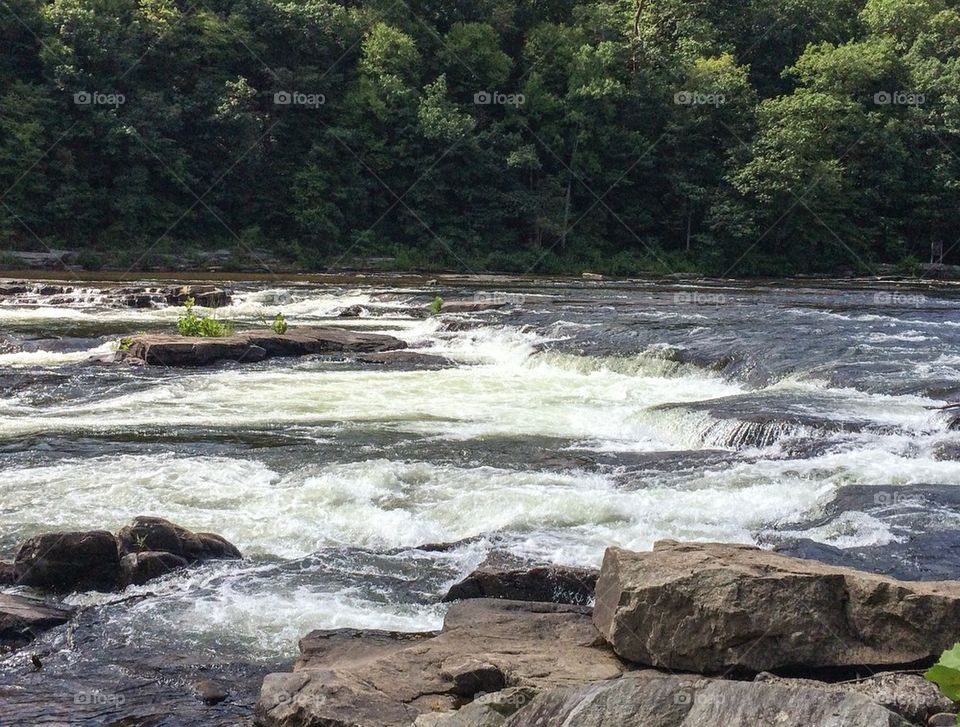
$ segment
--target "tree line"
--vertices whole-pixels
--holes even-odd
[[[4,250],[74,249],[86,267],[142,267],[221,248],[317,270],[365,262],[400,268],[566,272],[587,269],[613,273],[700,271],[733,275],[865,271],[890,263],[913,268],[941,245],[947,262],[958,262],[960,173],[960,16],[953,0],[377,0],[0,0],[0,257]]]

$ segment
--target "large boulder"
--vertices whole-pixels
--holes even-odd
[[[16,648],[25,644],[43,631],[67,622],[73,614],[73,610],[49,605],[42,601],[12,594],[0,593],[0,647],[11,647]]]
[[[454,709],[477,695],[507,686],[539,689],[619,677],[625,667],[599,637],[590,620],[590,609],[574,605],[482,599],[458,602],[449,609],[440,634],[402,635],[379,632],[314,632],[301,643],[302,657],[291,673],[270,675],[264,682],[256,714],[261,724],[280,727],[308,724],[371,727],[409,726],[420,714]]]
[[[785,556],[743,545],[660,541],[651,552],[633,552],[616,548],[607,549],[597,586],[594,623],[619,656],[630,661],[678,670],[712,673],[740,670],[745,672],[861,666],[894,666],[930,663],[955,642],[960,630],[960,582],[910,582]]]
[[[134,554],[141,554],[147,551],[172,554],[183,559],[188,563],[213,559],[242,558],[241,552],[232,544],[217,534],[191,531],[162,518],[149,516],[137,516],[132,524],[121,529],[117,535],[120,551],[123,555]]]
[[[621,727],[758,727],[769,725],[780,727],[908,727],[909,723],[896,714],[860,695],[833,693],[811,688],[722,680],[695,680],[671,676],[650,678],[626,677],[616,680],[553,690],[543,693],[503,722],[503,727],[606,727],[611,724]]]
[[[457,600],[480,598],[500,598],[512,600],[569,603],[587,605],[593,598],[598,572],[593,569],[557,566],[538,566],[527,568],[501,568],[492,563],[484,563],[461,581],[452,586],[442,600],[446,602]]]
[[[192,298],[197,306],[216,308],[230,304],[230,295],[222,289],[212,285],[194,284],[195,285],[174,286],[164,290],[164,297],[169,305],[182,305]]]
[[[21,545],[16,555],[14,566],[18,583],[61,592],[80,590],[93,590],[108,591],[118,588],[120,569],[117,541],[111,533],[104,531],[89,531],[85,532],[69,531],[43,534],[30,538]]]

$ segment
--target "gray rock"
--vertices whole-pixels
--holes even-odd
[[[859,695],[833,693],[807,688],[721,680],[693,680],[679,677],[635,678],[626,677],[616,680],[547,691],[503,722],[504,727],[609,727],[751,727],[774,725],[778,727],[909,727],[901,717]]]
[[[61,592],[77,590],[90,590],[111,591],[119,585],[120,569],[117,541],[111,533],[104,531],[93,531],[83,532],[71,531],[44,534],[33,537],[21,544],[16,556],[14,566],[18,583]]]
[[[798,679],[784,678],[765,672],[757,675],[755,681],[790,687],[804,687],[820,689],[826,691],[859,694],[915,723],[925,724],[930,716],[953,708],[953,702],[941,694],[937,686],[916,673],[882,672],[864,679],[830,683],[809,679]]]
[[[444,602],[475,598],[502,598],[514,600],[568,603],[585,605],[593,599],[598,570],[558,566],[538,566],[530,568],[500,568],[492,564],[482,564],[479,568],[451,587],[443,598]]]
[[[943,650],[952,646],[960,629],[960,582],[908,582],[807,560],[790,558],[749,546],[661,541],[650,552],[638,553],[615,548],[607,549],[597,586],[594,622],[619,656],[630,661],[678,670],[715,674],[733,669],[756,672],[790,668],[810,669],[865,665],[897,666],[935,660]]]
[[[66,623],[74,613],[72,609],[51,606],[39,600],[12,594],[0,593],[0,646],[20,647],[45,630]]]

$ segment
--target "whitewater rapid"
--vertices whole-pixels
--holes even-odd
[[[176,308],[110,308],[94,299],[50,307],[38,299],[0,304],[0,330],[9,340],[0,351],[0,456],[3,460],[1,549],[48,529],[119,528],[137,514],[159,515],[196,530],[217,531],[239,546],[248,559],[173,574],[140,589],[153,595],[126,608],[105,606],[118,628],[135,639],[177,639],[201,649],[229,643],[238,655],[256,658],[292,654],[297,639],[312,628],[363,627],[409,630],[437,628],[443,616],[436,597],[495,548],[534,561],[597,566],[605,546],[647,548],[660,538],[749,542],[818,510],[842,485],[960,484],[960,462],[942,455],[958,438],[937,408],[957,384],[960,334],[937,324],[955,310],[951,299],[935,300],[928,310],[870,312],[871,299],[840,291],[833,309],[822,291],[712,290],[716,305],[678,304],[677,291],[646,286],[529,286],[519,292],[485,291],[484,295],[514,296],[506,308],[463,316],[423,315],[433,295],[468,298],[477,291],[420,286],[238,286],[232,304],[212,313],[241,327],[258,325],[281,312],[292,324],[335,325],[397,335],[415,351],[448,356],[457,366],[435,370],[386,367],[315,357],[193,370],[145,369],[84,362],[115,350],[124,334],[170,329],[179,314]],[[885,544],[895,537],[885,523],[855,512],[814,532],[819,541],[843,547]],[[75,603],[107,604],[117,596],[77,593]],[[415,549],[424,543],[460,543],[440,553]],[[359,318],[338,317],[352,305],[365,309]],[[763,342],[763,330],[785,342],[777,348]]]

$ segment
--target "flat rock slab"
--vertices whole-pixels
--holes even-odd
[[[664,668],[709,674],[737,670],[752,672],[792,669],[805,670],[868,665],[888,667],[933,663],[943,650],[952,646],[960,630],[960,583],[899,581],[870,573],[788,557],[742,545],[661,541],[649,552],[634,552],[612,547],[606,551],[597,586],[594,622],[618,655],[630,661]]]
[[[908,727],[909,723],[896,714],[860,695],[828,692],[812,688],[722,680],[693,680],[681,677],[625,678],[616,680],[545,692],[503,722],[503,727],[646,727],[758,727],[773,725],[780,727]]]
[[[281,335],[268,330],[256,330],[222,338],[200,338],[161,334],[133,337],[122,358],[140,360],[151,365],[178,366],[201,366],[214,364],[222,361],[255,362],[274,357],[287,357],[348,352],[368,353],[403,349],[407,347],[405,342],[392,336],[354,331],[339,328],[299,327]]]
[[[488,598],[500,598],[513,600],[567,603],[585,605],[593,600],[598,571],[592,569],[557,566],[536,566],[528,568],[497,567],[492,563],[485,563],[471,573],[463,580],[453,585],[442,600],[446,602],[465,599]]]
[[[51,606],[39,600],[11,594],[0,593],[0,645],[19,646],[29,641],[41,632],[67,622],[75,612],[71,609]]]
[[[574,605],[482,599],[455,603],[448,612],[441,633],[404,636],[382,632],[314,632],[301,643],[304,654],[292,673],[271,674],[265,679],[256,713],[263,725],[289,727],[306,724],[379,726],[410,725],[420,714],[456,707],[477,694],[506,687],[525,686],[540,689],[619,677],[626,667],[601,640],[591,621],[589,609]]]

